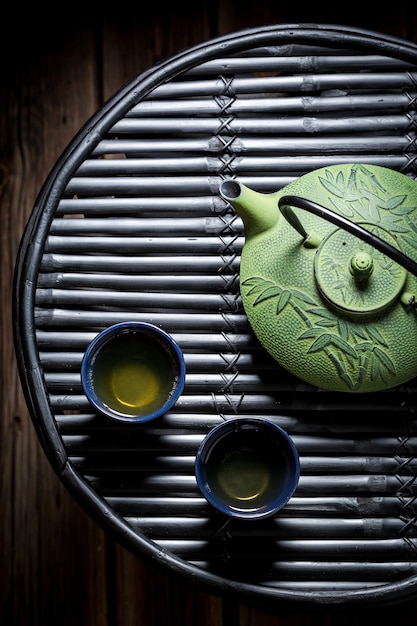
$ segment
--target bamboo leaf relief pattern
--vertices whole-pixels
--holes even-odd
[[[374,381],[379,377],[386,383],[390,374],[395,376],[396,368],[388,353],[389,345],[375,324],[367,323],[360,326],[355,322],[346,317],[334,315],[330,310],[318,305],[311,296],[297,289],[284,288],[272,281],[259,276],[252,276],[241,282],[241,289],[246,291],[247,296],[256,296],[253,302],[254,307],[271,300],[276,301],[275,314],[280,316],[290,305],[306,326],[305,330],[298,335],[297,340],[307,342],[306,353],[323,353],[337,370],[339,376],[351,390],[359,390],[366,374]],[[352,371],[356,371],[356,378],[352,378]]]
[[[414,239],[407,236],[404,236],[404,240],[412,247],[416,250],[417,250],[417,242],[415,238]]]
[[[347,178],[341,170],[336,176],[333,171],[326,169],[323,176],[318,177],[321,184],[329,193],[329,200],[337,211],[343,216],[349,219],[358,219],[382,226],[389,231],[406,235],[412,226],[408,216],[414,211],[416,207],[407,205],[407,194],[392,195],[379,181],[374,173],[362,164],[354,164]],[[407,239],[407,243],[417,249],[417,241],[412,242]]]

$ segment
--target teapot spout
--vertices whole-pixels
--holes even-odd
[[[276,192],[267,194],[255,191],[236,180],[229,179],[222,182],[219,189],[220,196],[232,206],[242,219],[245,227],[246,238],[252,237],[273,227],[280,219],[280,212],[278,206],[278,195]]]

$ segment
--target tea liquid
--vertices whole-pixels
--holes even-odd
[[[103,348],[93,364],[93,377],[96,394],[111,408],[120,413],[135,416],[154,412],[166,403],[170,396],[175,382],[174,363],[170,354],[152,339],[141,333],[121,335],[111,340]]]
[[[246,509],[261,508],[267,505],[284,483],[285,477],[285,460],[283,453],[279,452],[273,447],[269,438],[263,433],[243,430],[229,433],[221,441],[217,442],[216,449],[210,453],[209,459],[207,459],[207,478],[212,488],[213,493],[227,505],[240,509]]]

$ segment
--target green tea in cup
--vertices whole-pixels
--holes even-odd
[[[256,519],[273,515],[288,501],[297,486],[300,470],[298,453],[292,440],[286,432],[273,422],[257,418],[242,418],[224,421],[210,431],[201,444],[196,456],[195,466],[196,480],[204,497],[221,512],[233,517]]]
[[[185,378],[185,369],[183,356],[179,347],[170,335],[156,326],[140,322],[127,322],[111,326],[98,335],[89,346],[84,356],[81,371],[82,382],[87,397],[92,405],[101,412],[110,417],[126,421],[144,422],[156,418],[171,408],[183,390]]]

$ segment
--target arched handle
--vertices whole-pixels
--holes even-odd
[[[417,277],[417,263],[399,250],[376,235],[367,230],[358,224],[342,216],[331,210],[308,199],[293,195],[283,195],[278,202],[278,206],[282,214],[285,218],[297,231],[304,239],[309,236],[298,217],[291,208],[294,207],[304,209],[342,228],[366,242],[401,265],[407,270]]]

